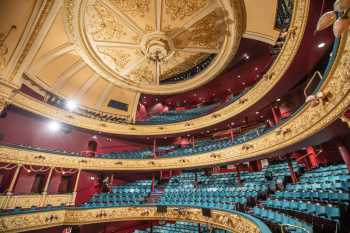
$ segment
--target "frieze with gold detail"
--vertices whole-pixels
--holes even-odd
[[[5,162],[12,163],[45,164],[51,166],[106,170],[141,170],[170,169],[201,166],[226,163],[246,159],[254,158],[260,155],[271,153],[306,139],[323,129],[341,117],[350,105],[350,75],[348,70],[350,58],[350,40],[345,36],[342,40],[334,63],[328,75],[322,85],[319,91],[330,97],[323,104],[313,105],[310,103],[306,104],[300,111],[279,127],[255,139],[249,141],[249,144],[237,145],[224,149],[191,156],[185,158],[175,158],[135,160],[134,159],[126,160],[112,159],[86,158],[29,151],[11,148],[4,146],[0,147],[0,160]],[[45,159],[37,162],[34,158],[41,154]]]
[[[212,217],[203,216],[200,208],[178,207],[168,207],[167,212],[165,213],[158,213],[156,207],[138,206],[131,206],[129,207],[120,207],[96,209],[71,209],[54,211],[23,214],[19,214],[12,216],[4,216],[0,217],[0,224],[2,229],[7,232],[21,232],[30,230],[46,228],[55,226],[70,225],[78,225],[98,223],[114,221],[141,220],[179,220],[210,224],[217,228],[228,230],[234,233],[261,233],[260,227],[267,227],[259,221],[252,218],[248,218],[236,212],[228,212],[216,210],[212,210]]]
[[[0,196],[0,209],[4,209],[25,208],[30,208],[33,206],[39,207],[43,207],[48,205],[55,206],[60,206],[61,204],[68,205],[74,203],[74,195],[72,194],[54,194],[46,195],[35,194],[31,195],[12,195]]]
[[[131,1],[117,0],[65,0],[66,30],[75,46],[77,52],[88,65],[104,78],[118,86],[145,93],[162,94],[167,94],[189,90],[204,84],[220,73],[231,60],[237,51],[243,33],[245,29],[245,20],[244,3],[240,0],[214,0],[210,1],[192,0],[173,1],[169,0],[162,1],[158,0],[135,0]],[[197,66],[204,60],[215,53],[215,59],[200,72],[189,79],[181,82],[169,85],[162,81]],[[135,77],[141,70],[147,75]]]

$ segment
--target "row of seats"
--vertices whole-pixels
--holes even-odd
[[[187,147],[181,148],[175,148],[168,151],[163,152],[162,157],[176,157],[190,155],[212,151],[221,149],[238,144],[242,144],[259,136],[266,132],[269,129],[264,125],[254,129],[250,130],[240,135],[236,136],[233,140],[229,139],[211,140],[200,141],[196,142],[194,147],[191,145]],[[148,159],[153,158],[153,151],[150,149],[146,149],[144,150],[135,151],[129,152],[117,152],[106,154],[97,155],[99,157],[104,158],[127,159]]]
[[[91,199],[87,202],[82,205],[83,208],[89,208],[101,206],[110,206],[131,205],[142,204],[149,195],[151,191],[152,185],[152,180],[139,180],[139,181],[128,183],[123,185],[113,186],[110,193],[100,193],[93,195]]]
[[[300,182],[296,184],[289,184],[285,186],[285,190],[277,192],[265,201],[252,209],[251,214],[266,221],[270,221],[277,224],[287,224],[296,226],[298,227],[286,227],[287,232],[301,233],[313,231],[313,226],[309,220],[302,221],[306,215],[332,222],[341,223],[343,218],[343,209],[338,205],[349,204],[350,196],[349,192],[345,192],[342,186],[337,186],[337,184],[345,184],[344,180],[349,174],[346,168],[342,165],[340,166],[329,166],[328,169],[323,167],[306,173],[300,177]],[[272,171],[272,180],[279,179],[283,169],[288,171],[286,162],[271,164],[263,169],[263,171],[251,173],[245,172],[241,172],[240,176],[243,182],[239,184],[236,181],[237,173],[229,173],[215,174],[208,176],[201,172],[184,172],[178,176],[171,177],[167,185],[162,184],[163,192],[156,201],[157,205],[182,206],[190,206],[202,208],[213,208],[224,209],[229,211],[236,210],[246,210],[257,203],[262,194],[265,196],[274,189],[269,188],[270,184],[276,185],[276,182],[265,179],[265,172]],[[150,195],[151,180],[134,182],[124,185],[113,187],[112,192],[108,194],[100,194],[92,199],[82,207],[89,208],[103,206],[138,205],[147,204],[147,199]],[[327,177],[322,174],[331,174],[328,172],[342,170],[342,174],[333,175],[323,179],[314,179],[314,183],[304,183],[305,179],[310,177],[310,174],[318,174],[322,177]],[[294,162],[292,164],[296,171],[302,172],[301,166]],[[332,188],[326,185],[332,183]],[[255,181],[254,178],[259,178],[259,181]]]
[[[135,230],[134,233],[147,233],[151,232],[156,233],[195,233],[199,232],[199,228],[201,233],[210,233],[208,232],[214,233],[228,233],[227,231],[220,229],[208,229],[207,225],[188,222],[182,221],[178,221],[175,223],[167,223],[163,225],[159,225],[153,226],[153,229],[148,228],[144,230]]]
[[[252,212],[254,215],[267,221],[282,225],[286,225],[287,231],[290,233],[313,233],[313,229],[312,225],[299,220],[288,215],[283,214],[273,211],[262,208],[254,207]],[[297,226],[298,227],[293,227],[293,226]]]
[[[327,192],[319,191],[302,191],[298,192],[286,191],[280,191],[275,193],[274,198],[283,199],[294,199],[309,200],[313,200],[318,201],[316,200],[324,201],[341,203],[342,202],[346,203],[350,202],[350,193],[341,191],[331,191]]]
[[[162,157],[175,157],[192,155],[200,153],[208,152],[226,148],[237,144],[241,144],[253,139],[267,132],[268,128],[264,125],[254,129],[250,130],[240,135],[236,136],[233,140],[229,139],[211,140],[206,140],[202,142],[198,141],[193,148],[193,145],[183,148],[177,148],[172,145],[168,146],[169,150],[162,151]],[[97,156],[98,158],[117,159],[149,159],[153,158],[154,152],[150,149],[142,149],[142,150],[119,152],[114,152],[106,154],[100,154]],[[80,153],[76,152],[69,152],[61,150],[53,150],[45,148],[37,147],[33,147],[21,145],[10,145],[11,147],[22,148],[38,151],[45,152],[58,153],[66,155],[75,156],[80,156]]]
[[[295,184],[287,184],[285,190],[276,192],[271,198],[266,200],[261,206],[266,209],[256,208],[254,210],[254,214],[258,217],[272,221],[277,221],[275,218],[283,213],[291,214],[307,221],[312,222],[317,220],[311,220],[312,219],[318,218],[318,221],[329,221],[327,231],[337,229],[339,224],[344,220],[344,210],[347,210],[350,202],[349,183],[349,172],[344,164],[321,167],[307,172],[301,176],[299,181]],[[315,227],[319,230],[320,226],[316,225]],[[284,225],[289,223],[285,220]],[[334,225],[329,225],[332,221]],[[303,227],[299,222],[299,226]],[[280,221],[282,218],[278,217]]]
[[[208,114],[208,113],[213,111],[217,106],[218,108],[218,104],[211,104],[213,105],[203,106],[187,110],[173,110],[165,112],[160,113],[142,121],[138,121],[137,124],[164,124],[180,122],[196,118],[203,115]]]
[[[311,215],[315,215],[321,217],[327,218],[331,220],[339,220],[341,217],[341,213],[339,208],[330,204],[326,205],[322,205],[318,203],[316,204],[308,202],[300,201],[296,201],[280,200],[268,199],[264,204],[265,206],[274,208],[290,210],[293,210],[310,214]]]
[[[168,153],[168,154],[162,156],[165,157],[174,157],[190,155],[218,150],[235,145],[244,143],[248,141],[258,137],[268,131],[268,129],[265,125],[259,127],[255,129],[250,130],[244,133],[233,138],[233,140],[229,139],[225,139],[221,140],[211,141],[207,143],[198,145],[194,147],[188,147],[179,149]]]

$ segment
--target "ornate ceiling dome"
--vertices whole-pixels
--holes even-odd
[[[66,29],[79,54],[96,72],[109,81],[121,87],[144,93],[161,94],[168,94],[186,91],[202,85],[213,78],[222,71],[235,54],[245,27],[245,14],[240,0],[99,0],[66,0]],[[178,76],[185,76],[182,81],[174,82]]]

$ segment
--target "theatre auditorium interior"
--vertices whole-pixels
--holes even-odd
[[[31,233],[350,233],[350,0],[0,0],[0,233],[26,232]]]

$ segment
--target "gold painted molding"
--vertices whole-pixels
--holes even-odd
[[[232,212],[212,210],[212,217],[210,218],[203,216],[200,208],[188,208],[168,207],[167,212],[165,213],[157,213],[156,207],[112,207],[110,208],[80,209],[71,209],[43,212],[13,215],[0,217],[0,227],[5,232],[20,232],[39,229],[43,229],[51,227],[66,225],[81,225],[108,222],[135,220],[164,220],[175,221],[179,220],[199,223],[210,224],[218,228],[228,230],[234,233],[260,233],[261,231],[256,223],[242,215]]]
[[[46,195],[34,194],[32,195],[14,195],[0,196],[0,209],[13,209],[17,207],[22,208],[31,208],[32,206],[41,207],[48,206],[46,205],[58,206],[62,204],[69,205],[74,204],[74,200],[75,196],[74,194],[54,194]]]
[[[18,163],[73,168],[80,168],[90,170],[153,170],[166,169],[189,168],[234,162],[248,159],[252,159],[265,154],[271,153],[304,140],[328,126],[341,117],[350,104],[350,75],[348,67],[350,66],[350,39],[344,36],[341,41],[335,61],[328,75],[322,85],[319,91],[328,96],[328,100],[317,105],[307,104],[286,122],[279,127],[263,135],[244,144],[240,144],[213,152],[209,152],[191,156],[170,158],[147,159],[139,160],[131,159],[127,160],[117,159],[89,158],[61,155],[57,154],[31,151],[0,146],[0,161],[10,163]],[[59,116],[58,112],[53,113]]]
[[[5,80],[0,79],[0,112],[4,110],[5,107],[11,103],[11,101],[19,87],[11,84],[9,83]]]
[[[11,103],[19,107],[35,113],[41,115],[75,126],[101,132],[126,135],[157,135],[181,133],[201,129],[221,122],[229,119],[254,105],[259,100],[265,96],[278,82],[282,78],[298,51],[306,27],[309,11],[310,0],[296,0],[293,16],[289,32],[284,45],[279,55],[274,63],[262,80],[258,82],[255,86],[237,101],[211,114],[187,121],[178,123],[158,125],[135,125],[118,123],[104,122],[74,114],[39,101],[21,93],[18,93]]]

